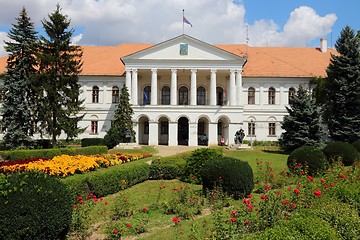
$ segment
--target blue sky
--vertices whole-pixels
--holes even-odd
[[[3,48],[3,40],[7,40],[7,33],[18,16],[22,6],[26,7],[28,13],[40,34],[43,34],[41,22],[47,15],[55,10],[57,1],[60,5],[63,13],[71,19],[71,27],[75,29],[73,42],[80,45],[117,45],[123,43],[157,43],[182,34],[182,9],[185,9],[185,16],[194,26],[185,25],[185,33],[201,40],[212,44],[221,43],[245,43],[248,35],[250,46],[281,46],[312,47],[319,46],[320,38],[324,37],[328,38],[328,46],[333,46],[342,28],[348,25],[355,30],[360,30],[360,0],[235,0],[80,0],[59,0],[55,1],[33,0],[0,0],[0,56],[7,55]]]

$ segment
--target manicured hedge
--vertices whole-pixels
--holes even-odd
[[[131,162],[124,164],[110,167],[105,169],[101,169],[97,171],[91,172],[84,174],[79,174],[67,177],[61,180],[67,186],[70,191],[73,198],[77,196],[87,197],[91,192],[97,196],[103,196],[115,193],[123,189],[144,181],[149,178],[149,165],[146,163]]]
[[[85,138],[81,139],[81,147],[94,146],[100,146],[104,145],[103,140],[103,138]]]
[[[335,141],[330,143],[323,149],[323,151],[327,158],[330,163],[332,163],[335,161],[342,161],[342,163],[346,166],[350,166],[355,162],[359,161],[359,153],[357,149],[351,144],[346,142],[339,141]]]
[[[107,153],[107,147],[105,146],[90,146],[92,147],[78,148],[61,148],[47,149],[25,150],[20,150],[4,151],[0,152],[0,156],[4,159],[11,161],[21,160],[25,159],[34,158],[52,158],[63,154],[72,155],[93,155]]]
[[[171,179],[180,178],[183,176],[186,162],[185,159],[177,158],[172,158],[166,157],[168,158],[161,158],[153,160],[150,166],[150,171],[149,178],[152,179],[164,179],[168,180]]]

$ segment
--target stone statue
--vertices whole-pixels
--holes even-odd
[[[244,130],[240,128],[237,132],[236,130],[234,141],[235,139],[235,144],[241,144],[245,136]]]

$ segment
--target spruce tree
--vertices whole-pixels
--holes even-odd
[[[354,31],[348,25],[341,31],[340,36],[336,42],[335,47],[339,55],[331,55],[331,61],[327,69],[327,73],[328,77],[325,85],[326,101],[324,106],[325,110],[325,117],[328,127],[330,136],[332,140],[337,141],[353,142],[360,139],[360,45],[359,36],[356,36]]]
[[[133,129],[133,122],[132,120],[133,110],[129,101],[129,95],[127,87],[124,85],[121,90],[120,96],[119,103],[115,111],[115,115],[110,129],[109,129],[104,137],[104,143],[109,149],[115,147],[118,143],[122,142],[123,143],[132,142],[135,136],[135,133]]]
[[[39,57],[40,61],[39,76],[37,85],[38,89],[38,93],[41,99],[39,111],[39,119],[42,132],[51,136],[53,148],[56,144],[57,138],[61,133],[65,133],[68,139],[72,139],[85,130],[77,127],[77,123],[84,117],[78,113],[83,109],[83,100],[79,100],[80,91],[80,87],[78,75],[81,71],[82,63],[82,50],[79,46],[71,45],[71,38],[75,29],[69,29],[70,21],[67,16],[61,13],[59,3],[54,13],[48,14],[49,20],[44,19],[42,22],[47,37],[40,36],[41,44]]]
[[[34,95],[35,97],[33,86],[34,77],[37,72],[37,61],[35,55],[37,47],[37,33],[34,28],[34,24],[28,16],[25,7],[23,7],[18,18],[16,18],[17,23],[12,25],[13,26],[10,30],[8,36],[12,41],[5,41],[5,50],[9,53],[7,61],[6,71],[4,74],[4,100],[2,108],[2,124],[6,129],[4,137],[5,144],[8,148],[25,147],[31,145],[34,122]]]
[[[321,122],[321,114],[317,106],[314,97],[313,99],[310,93],[300,85],[298,90],[294,97],[290,101],[289,107],[286,107],[288,115],[284,117],[283,121],[281,126],[285,131],[279,140],[280,145],[287,151],[291,151],[299,147],[306,145],[313,146],[317,146],[321,145],[323,133],[323,130]]]

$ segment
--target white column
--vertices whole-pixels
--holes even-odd
[[[103,86],[103,100],[102,104],[107,104],[107,100],[108,94],[107,85],[104,81]]]
[[[132,105],[138,105],[138,74],[137,69],[133,69],[132,72],[132,86],[131,88],[132,92],[131,96],[132,94]]]
[[[171,100],[170,104],[173,105],[177,105],[177,70],[175,69],[171,69]]]
[[[286,104],[285,99],[284,86],[282,85],[281,84],[280,89],[279,103],[280,105],[284,105]]]
[[[215,106],[216,104],[216,69],[212,69],[209,71],[211,71],[210,88],[210,105]]]
[[[264,101],[264,100],[263,85],[261,85],[259,89],[259,105],[263,105]]]
[[[171,146],[177,146],[178,144],[178,123],[176,122],[169,122],[169,136],[168,145]]]
[[[236,93],[235,76],[235,70],[233,69],[230,70],[229,91],[230,91],[229,93],[230,97],[229,101],[230,99],[230,104],[228,105],[232,106],[236,105]]]
[[[151,69],[152,74],[151,81],[151,105],[157,105],[157,69]]]
[[[243,90],[242,85],[242,69],[238,69],[236,73],[236,91],[237,101],[237,105],[242,105]]]
[[[149,139],[148,144],[151,145],[158,145],[158,131],[159,133],[158,129],[159,123],[157,122],[152,121],[151,123],[149,120]]]
[[[216,123],[209,123],[208,140],[209,147],[211,145],[218,145],[219,142],[217,129],[218,124]]]
[[[188,146],[197,146],[198,144],[198,123],[196,122],[189,122],[189,135]]]
[[[191,93],[190,98],[191,96],[190,101],[190,105],[197,105],[196,93],[197,93],[196,89],[197,83],[196,74],[197,70],[195,69],[191,69],[191,84],[190,89]]]
[[[126,69],[126,79],[125,86],[127,87],[129,95],[130,103],[132,103],[131,92],[131,71],[130,69]],[[121,90],[121,87],[120,88]]]

